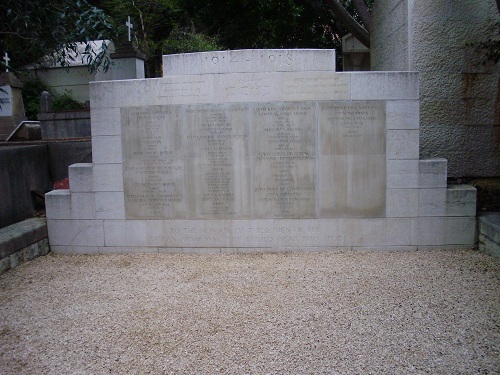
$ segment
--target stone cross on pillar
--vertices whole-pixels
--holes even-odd
[[[8,53],[6,51],[5,54],[3,58],[4,62],[5,60],[6,72],[9,72],[9,61],[12,60],[8,57]]]
[[[126,25],[128,29],[128,41],[131,41],[131,30],[133,27],[133,25],[130,20],[130,16],[128,16],[128,21],[127,19]]]

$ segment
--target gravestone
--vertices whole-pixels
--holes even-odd
[[[23,85],[17,77],[12,73],[8,71],[8,65],[5,72],[0,73],[0,140],[6,140],[12,132],[17,126],[22,121],[26,120],[23,101],[21,93]]]
[[[467,247],[473,244],[475,229],[475,191],[473,187],[448,188],[446,182],[446,159],[419,160],[419,130],[418,74],[411,72],[336,73],[334,50],[244,50],[164,56],[164,78],[91,83],[91,102],[93,164],[73,164],[69,169],[70,189],[50,192],[46,196],[48,228],[52,251],[59,253],[213,252],[355,249],[360,248],[405,250],[446,246]]]

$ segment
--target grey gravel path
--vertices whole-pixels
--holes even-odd
[[[500,282],[500,262],[474,251],[427,251],[423,252],[362,252],[220,255],[172,255],[46,256],[27,263],[0,276],[0,373],[5,374],[213,374],[217,373],[238,374],[491,374],[500,373]]]

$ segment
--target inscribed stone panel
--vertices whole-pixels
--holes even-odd
[[[385,217],[386,158],[385,133],[385,103],[374,101],[360,101],[358,102],[326,102],[320,103],[319,123],[320,131],[320,155],[321,160],[319,164],[320,184],[320,217]]]
[[[123,167],[123,179],[125,199],[125,209],[127,219],[148,219],[168,217],[177,218],[183,217],[185,212],[184,185],[184,162],[180,157],[182,150],[182,132],[179,106],[152,106],[127,108],[121,110]]]
[[[311,102],[283,102],[281,103],[262,103],[254,104],[252,111],[253,149],[252,184],[254,218],[309,218],[317,216],[316,202],[317,174],[317,129],[316,104]]]

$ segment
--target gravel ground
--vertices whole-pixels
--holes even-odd
[[[420,373],[443,374],[500,374],[500,295],[499,290],[500,262],[474,251],[388,252],[291,253],[226,255],[166,255],[46,256],[24,264],[0,276],[0,374],[126,374],[199,373],[306,374],[395,374]]]

